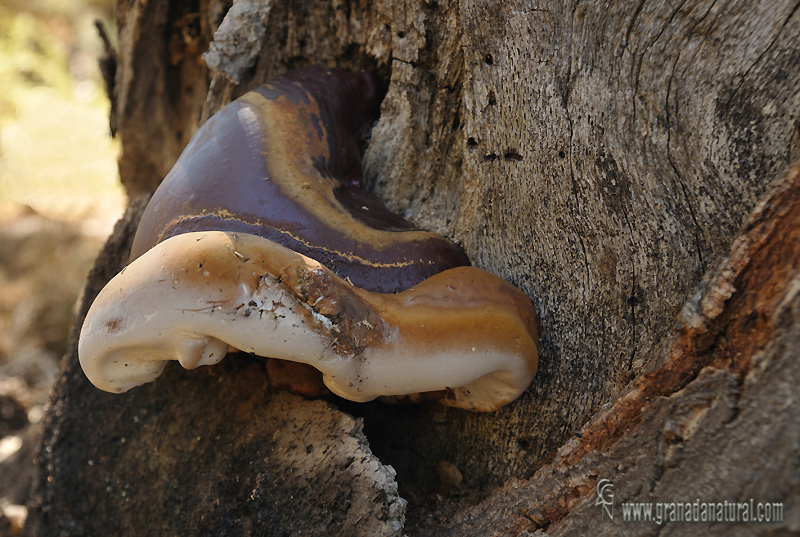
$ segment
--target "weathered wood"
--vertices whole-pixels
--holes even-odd
[[[728,254],[706,278],[699,291],[683,308],[680,327],[658,352],[651,368],[634,380],[613,405],[601,410],[559,451],[553,461],[539,469],[530,480],[511,480],[481,505],[462,513],[447,529],[436,527],[429,535],[508,536],[545,528],[548,535],[662,535],[665,529],[670,534],[751,535],[763,532],[799,531],[800,527],[800,475],[797,464],[800,453],[800,407],[797,403],[797,388],[800,378],[800,252],[800,163],[778,182],[760,203]],[[772,522],[706,523],[694,521],[666,526],[652,522],[625,523],[621,504],[625,502],[704,503],[736,502],[746,504],[781,503],[781,519]],[[615,520],[604,519],[597,501],[596,485],[603,477],[614,483]]]
[[[619,394],[633,394],[651,371],[668,370],[675,321],[704,274],[721,262],[758,199],[800,153],[800,15],[797,1],[715,2],[710,0],[587,2],[387,1],[237,2],[240,21],[222,28],[219,44],[238,42],[237,34],[257,36],[245,49],[215,47],[207,58],[215,70],[210,85],[195,53],[182,55],[168,70],[163,36],[183,27],[169,2],[129,2],[120,8],[120,66],[116,81],[119,104],[133,135],[120,130],[124,152],[120,171],[130,192],[148,191],[165,174],[201,113],[204,118],[256,84],[293,67],[315,63],[376,70],[390,85],[363,164],[368,182],[390,207],[422,226],[460,241],[475,264],[501,276],[531,295],[543,322],[541,370],[522,399],[495,414],[483,415],[431,406],[344,405],[365,418],[365,434],[381,461],[394,466],[409,507],[410,529],[422,531],[511,478],[516,479],[450,526],[455,535],[479,518],[488,531],[505,534],[547,526],[566,532],[598,517],[589,497],[603,462],[639,456],[641,473],[617,484],[617,499],[640,497],[624,488],[657,489],[665,499],[687,482],[665,480],[663,459],[680,447],[713,441],[718,457],[764,465],[741,441],[747,433],[788,440],[771,444],[777,457],[793,457],[785,427],[797,417],[785,412],[759,430],[756,402],[745,413],[742,386],[753,380],[753,400],[775,405],[787,393],[762,388],[780,380],[771,372],[792,357],[781,350],[794,325],[789,313],[764,337],[764,371],[714,362],[662,387],[654,401]],[[638,421],[611,433],[601,416],[631,417],[608,409],[586,427],[580,456],[573,435],[605,404],[631,404]],[[430,496],[439,484],[434,467],[443,460],[454,464],[464,476],[463,486],[444,499]],[[221,2],[200,3],[197,13],[199,43],[207,43],[227,6]],[[67,357],[59,397],[70,398],[79,384],[74,355]],[[715,470],[698,455],[675,461],[676,467],[704,473],[707,488]],[[703,436],[688,438],[683,417],[703,407]],[[764,481],[748,476],[731,479],[731,491],[755,491]],[[750,283],[754,297],[790,296],[789,274],[782,292]],[[193,391],[176,372],[169,376],[176,400]],[[248,387],[240,366],[221,364],[220,368]],[[76,447],[65,437],[43,461]],[[54,480],[48,499],[63,507],[55,492],[73,481]],[[51,412],[46,423],[53,433],[67,415]],[[141,30],[152,20],[163,30],[155,40]],[[659,422],[675,432],[667,442],[655,432]],[[775,464],[764,475],[780,475],[787,467]],[[720,304],[734,313],[746,311],[745,305]],[[42,479],[55,470],[42,464]],[[139,403],[113,401],[121,409]],[[154,60],[153,74],[141,71]],[[635,429],[650,420],[652,429]]]
[[[423,76],[391,92],[368,155],[379,155],[378,190],[394,202],[393,206],[462,242],[474,263],[515,283],[532,296],[543,320],[543,352],[540,372],[526,398],[498,416],[448,415],[439,432],[452,441],[448,456],[469,476],[493,479],[529,475],[538,460],[561,444],[598,406],[613,399],[630,378],[644,368],[704,271],[726,252],[732,238],[768,182],[787,167],[791,133],[797,122],[800,49],[796,4],[744,3],[725,5],[688,1],[673,9],[668,3],[632,2],[530,5],[476,2],[463,4],[458,15],[463,58],[460,92],[444,98],[445,88],[425,84]],[[446,127],[458,116],[461,125],[454,136]],[[402,64],[394,73],[425,71]],[[411,114],[396,113],[404,99]],[[443,37],[425,46],[448,42]]]
[[[119,37],[118,60],[114,85],[111,125],[121,143],[122,148],[119,163],[121,181],[131,199],[154,190],[170,169],[196,130],[208,88],[207,68],[200,60],[200,54],[206,50],[212,33],[225,13],[224,2],[205,0],[189,3],[184,2],[119,0],[116,15]]]

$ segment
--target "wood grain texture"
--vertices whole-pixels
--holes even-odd
[[[748,535],[796,532],[800,526],[797,462],[800,452],[800,413],[795,394],[800,375],[798,356],[800,329],[800,163],[772,185],[764,200],[759,203],[728,253],[704,279],[697,293],[685,304],[677,332],[666,340],[649,369],[631,382],[616,401],[599,412],[539,470],[528,480],[510,480],[483,504],[459,514],[448,528],[418,528],[416,535],[500,536],[529,535],[542,528],[549,535]],[[770,522],[657,524],[653,522],[625,523],[621,506],[622,502],[748,502],[758,503],[782,503],[781,519]],[[598,480],[604,478],[614,482],[615,521],[603,520],[595,491]]]
[[[366,169],[376,177],[376,188],[396,210],[461,242],[475,264],[502,276],[531,295],[543,320],[542,367],[526,398],[497,416],[448,415],[435,433],[453,441],[444,451],[469,477],[494,480],[530,474],[541,457],[551,453],[601,405],[613,399],[632,377],[643,370],[675,323],[677,313],[705,271],[719,259],[770,180],[787,168],[792,134],[798,121],[800,77],[796,3],[682,3],[678,9],[660,2],[564,3],[467,2],[426,13],[425,49],[403,53],[418,64],[393,61],[392,82],[367,158]],[[442,83],[448,72],[458,73],[454,82]]]
[[[200,54],[206,50],[213,31],[227,9],[224,2],[207,0],[186,2],[119,0],[116,15],[119,38],[118,62],[112,97],[114,102],[111,126],[122,146],[119,164],[121,181],[131,199],[154,190],[170,169],[196,130],[209,85],[207,68],[200,60]]]

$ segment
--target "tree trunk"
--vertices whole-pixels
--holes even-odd
[[[368,183],[393,210],[462,244],[475,265],[499,275],[530,295],[542,320],[540,371],[521,399],[492,415],[441,407],[309,402],[263,388],[263,362],[236,356],[204,371],[170,370],[156,382],[118,397],[100,393],[83,378],[74,349],[66,358],[47,416],[29,523],[31,535],[149,534],[159,526],[179,534],[331,534],[486,535],[517,535],[543,528],[553,534],[615,533],[656,534],[660,525],[602,523],[594,489],[602,477],[615,482],[615,501],[729,501],[784,502],[785,521],[777,525],[704,525],[700,532],[725,534],[800,528],[798,384],[800,171],[788,167],[800,154],[800,19],[797,1],[571,2],[330,2],[238,1],[231,7],[217,0],[194,3],[129,1],[118,6],[120,38],[113,121],[122,144],[121,179],[132,196],[152,190],[171,166],[200,121],[254,86],[293,67],[316,63],[377,71],[389,85],[363,164]],[[137,202],[119,226],[90,277],[72,340],[94,295],[122,266],[144,201]],[[443,461],[458,467],[464,483],[445,489],[435,469]],[[331,454],[314,460],[314,472],[292,446]],[[693,532],[697,525],[667,525],[672,533]]]

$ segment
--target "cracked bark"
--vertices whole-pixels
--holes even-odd
[[[702,525],[702,534],[739,535],[795,531],[800,527],[800,501],[796,463],[800,434],[796,425],[800,412],[791,395],[800,376],[796,349],[800,339],[800,239],[800,164],[777,182],[753,214],[727,256],[710,272],[684,307],[678,331],[666,341],[652,366],[628,386],[613,405],[598,412],[548,463],[527,480],[512,480],[479,506],[458,515],[455,524],[436,530],[435,535],[513,535],[545,528],[548,535],[633,535],[692,534],[698,527],[649,523],[629,524],[598,524],[595,488],[600,477],[622,485],[615,488],[615,502],[713,502],[730,501],[785,502],[783,523],[750,527],[745,524]],[[759,450],[748,446],[757,438]]]
[[[522,535],[540,530],[555,534],[692,532],[692,526],[601,525],[592,490],[601,476],[614,480],[617,501],[678,501],[711,489],[709,501],[753,497],[758,501],[786,501],[786,514],[797,517],[797,456],[797,405],[789,405],[797,378],[796,274],[776,269],[797,262],[796,222],[783,209],[796,206],[797,172],[780,179],[800,152],[800,18],[795,1],[685,1],[676,7],[664,1],[551,2],[542,10],[523,2],[366,2],[271,2],[267,14],[245,1],[256,15],[233,26],[244,33],[257,20],[261,51],[228,78],[215,71],[208,73],[197,58],[229,7],[223,1],[202,0],[188,41],[186,25],[159,19],[159,38],[140,44],[145,12],[177,17],[169,2],[127,1],[120,6],[121,37],[117,116],[125,157],[121,163],[123,181],[132,193],[149,190],[168,169],[198,121],[257,84],[292,67],[313,63],[376,69],[390,86],[364,162],[367,181],[392,209],[463,244],[474,263],[512,282],[531,296],[544,323],[540,372],[520,401],[490,416],[430,406],[337,405],[365,419],[364,431],[379,459],[397,469],[401,495],[410,500],[405,531],[410,535]],[[144,395],[110,399],[88,419],[77,416],[92,393],[81,385],[74,355],[69,355],[48,417],[31,517],[42,535],[71,531],[58,522],[77,500],[64,490],[87,490],[87,503],[105,487],[55,471],[79,449],[104,453],[109,446],[82,442],[62,420],[93,423],[148,403]],[[435,467],[441,460],[456,464],[464,483],[438,498]],[[248,369],[230,358],[213,370],[248,390]],[[172,370],[168,397],[192,401],[197,389]],[[754,533],[760,528],[719,525],[702,531]],[[799,529],[796,517],[776,529]],[[117,241],[123,243],[131,227],[119,229]],[[192,496],[168,504],[177,508],[194,500]],[[749,440],[764,438],[764,447],[750,448]],[[110,514],[113,501],[99,503]],[[262,394],[267,409],[274,395]]]

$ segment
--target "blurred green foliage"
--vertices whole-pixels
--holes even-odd
[[[3,83],[0,93],[0,128],[14,118],[21,96],[31,88],[44,86],[54,89],[65,98],[71,97],[76,80],[74,76],[89,73],[74,73],[73,56],[84,51],[100,53],[100,43],[94,31],[93,22],[96,17],[108,24],[111,18],[112,2],[86,2],[66,0],[50,0],[46,1],[0,1],[0,79]]]
[[[13,13],[7,5],[0,4],[0,78],[4,81],[3,90],[0,94],[0,128],[15,116],[16,106],[22,94],[33,87],[45,85],[67,95],[71,90],[72,86],[66,54],[46,28],[45,23],[28,13]]]
[[[104,205],[118,209],[119,190],[115,159],[117,148],[109,138],[107,117],[109,106],[97,62],[104,50],[94,22],[98,19],[113,30],[112,21],[113,0],[94,1],[52,0],[0,0],[0,116],[0,217],[13,215],[16,207],[28,205],[38,212],[63,220],[81,219]],[[108,194],[113,200],[101,199]]]

